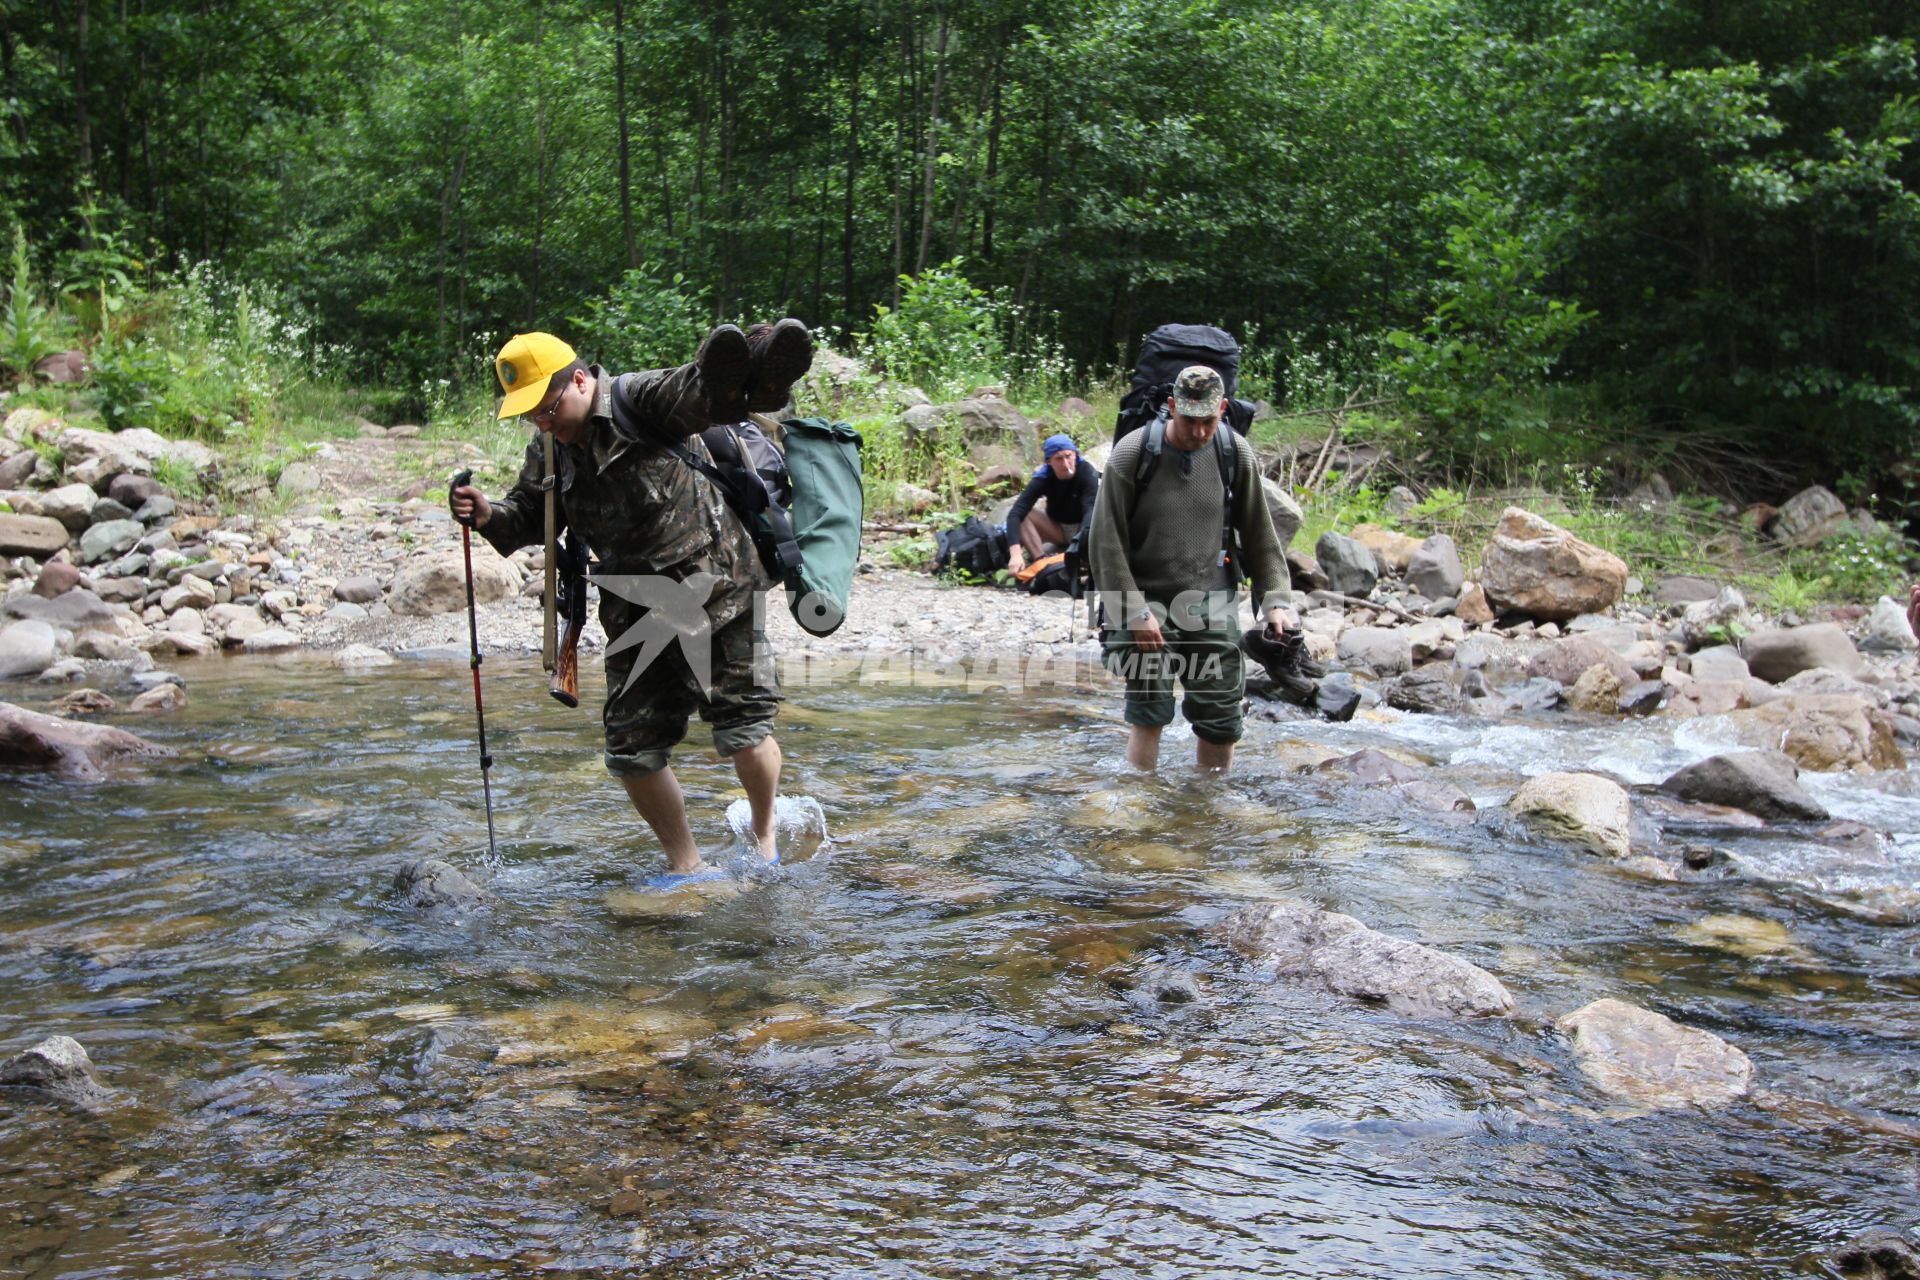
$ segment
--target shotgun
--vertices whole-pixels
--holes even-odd
[[[549,687],[550,695],[569,708],[578,707],[578,646],[586,621],[588,554],[584,544],[570,527],[566,532],[558,556],[549,563],[557,564],[556,612],[559,624],[559,634]]]

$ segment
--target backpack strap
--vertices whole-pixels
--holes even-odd
[[[789,513],[772,503],[763,487],[744,462],[744,450],[728,425],[717,425],[700,434],[714,455],[733,469],[725,470],[677,442],[669,445],[669,450],[714,483],[728,506],[746,528],[767,573],[784,584],[798,571],[803,559]]]
[[[1224,490],[1223,497],[1220,563],[1235,583],[1242,579],[1239,539],[1233,524],[1238,447],[1238,434],[1224,415],[1214,435],[1214,446]],[[1129,515],[1130,522],[1143,493],[1159,466],[1164,452],[1167,417],[1162,413],[1146,429],[1147,433],[1142,442],[1141,456],[1135,471],[1135,488]]]

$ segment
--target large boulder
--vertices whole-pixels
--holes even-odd
[[[1386,529],[1369,521],[1356,526],[1352,531],[1352,538],[1374,552],[1387,572],[1397,575],[1404,575],[1415,552],[1421,544],[1419,540],[1408,535]]]
[[[94,625],[111,623],[117,612],[94,592],[83,587],[76,587],[50,599],[32,594],[10,597],[0,608],[0,616],[43,622],[56,628],[75,631]]]
[[[113,433],[70,427],[59,433],[55,442],[63,456],[62,470],[66,477],[99,493],[105,493],[112,479],[120,474],[151,474],[152,462],[130,447],[122,437]]]
[[[1830,814],[1797,782],[1798,770],[1792,759],[1782,752],[1768,749],[1727,753],[1691,764],[1674,773],[1661,784],[1662,790],[1684,800],[1728,806],[1770,819],[1826,820]]]
[[[128,759],[169,757],[175,754],[171,749],[148,741],[130,733],[109,727],[68,721],[0,702],[0,768],[51,773],[81,781],[102,780],[106,766]]]
[[[1273,526],[1283,552],[1287,550],[1304,522],[1304,511],[1285,487],[1272,479],[1263,477],[1261,481]]]
[[[1619,859],[1629,856],[1631,809],[1627,793],[1610,779],[1587,773],[1553,772],[1530,778],[1509,801],[1509,811],[1545,833],[1573,841],[1593,851]]]
[[[0,556],[10,557],[24,555],[43,561],[66,547],[69,539],[69,531],[60,521],[40,515],[0,513]]]
[[[1844,503],[1824,486],[1814,485],[1800,492],[1783,504],[1768,529],[1772,537],[1789,546],[1807,546],[1820,542],[1844,529],[1849,523],[1849,513]]]
[[[100,1084],[85,1048],[69,1036],[48,1037],[23,1052],[0,1062],[0,1087],[26,1088],[89,1111],[99,1111],[110,1101],[113,1092]]]
[[[998,464],[1016,468],[1030,468],[1040,460],[1040,438],[1031,423],[1002,396],[976,393],[973,397],[933,409],[929,414],[906,417],[909,439],[928,449],[943,440],[954,440],[978,473]]]
[[[467,604],[465,566],[460,552],[450,552],[416,558],[397,573],[388,603],[395,614],[406,616],[427,616],[464,610]],[[519,572],[513,565],[476,541],[473,551],[474,600],[483,604],[512,598],[522,585]]]
[[[1448,534],[1436,533],[1419,543],[1411,555],[1405,571],[1405,579],[1416,591],[1430,600],[1457,599],[1464,587],[1464,570],[1454,541]]]
[[[1802,671],[1820,668],[1838,671],[1849,676],[1857,675],[1862,667],[1862,659],[1844,630],[1835,623],[1820,623],[1781,630],[1755,633],[1741,641],[1741,652],[1754,676],[1772,683],[1780,683]]]
[[[1495,976],[1469,962],[1427,946],[1376,932],[1350,916],[1322,910],[1299,900],[1279,900],[1242,909],[1226,918],[1222,926],[1231,947],[1260,966],[1271,968],[1277,977],[1310,981],[1334,993],[1382,1005],[1397,1013],[1418,1017],[1475,1017],[1508,1015],[1515,1006],[1511,995]]]
[[[1556,1025],[1569,1039],[1581,1072],[1606,1093],[1655,1110],[1721,1106],[1748,1094],[1753,1064],[1743,1052],[1710,1033],[1685,1026],[1652,1011],[1612,999],[1601,999],[1561,1018]]]
[[[0,630],[0,680],[36,675],[48,668],[58,656],[58,634],[52,626],[42,621],[30,620],[16,622]]]
[[[1364,599],[1369,596],[1379,579],[1379,565],[1371,549],[1345,535],[1329,530],[1318,539],[1314,554],[1319,569],[1325,575],[1330,589],[1341,594]]]
[[[486,896],[485,891],[475,884],[459,869],[441,859],[419,859],[404,866],[396,873],[394,883],[397,890],[404,894],[411,905],[423,910],[465,907],[480,901]]]
[[[1734,711],[1729,716],[1737,740],[1747,746],[1781,750],[1801,768],[1821,772],[1863,767],[1878,770],[1905,768],[1905,758],[1896,741],[1894,725],[1889,715],[1847,694],[1794,694],[1760,706]]]
[[[1628,568],[1617,556],[1585,542],[1536,515],[1518,507],[1506,508],[1493,538],[1482,555],[1479,581],[1489,601],[1497,610],[1516,611],[1541,620],[1566,621],[1585,613],[1596,613],[1611,607],[1624,594]]]

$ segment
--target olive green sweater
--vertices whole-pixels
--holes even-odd
[[[1128,621],[1139,605],[1125,598],[1137,595],[1164,605],[1184,591],[1215,591],[1228,585],[1220,563],[1225,491],[1215,442],[1187,454],[1167,443],[1145,491],[1135,488],[1148,427],[1129,433],[1114,448],[1104,468],[1088,538],[1092,574],[1111,622]],[[1282,547],[1275,531],[1251,446],[1242,438],[1236,440],[1233,525],[1240,543],[1244,576],[1251,577],[1260,611],[1285,603],[1290,583]]]

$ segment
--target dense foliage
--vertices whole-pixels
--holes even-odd
[[[1441,457],[1472,460],[1550,422],[1540,397],[1580,389],[1573,428],[1625,433],[1646,449],[1771,458],[1793,472],[1888,490],[1920,436],[1919,8],[1890,0],[1757,0],[1742,6],[1650,0],[1313,0],[1300,3],[1013,0],[346,0],[0,2],[0,221],[24,226],[40,276],[101,313],[160,264],[210,261],[313,318],[307,340],[339,347],[359,375],[412,389],[477,376],[502,335],[531,325],[564,329],[616,363],[678,349],[706,318],[788,313],[871,336],[886,359],[908,360],[915,316],[992,313],[1000,324],[942,336],[1014,360],[1066,357],[1083,369],[1113,370],[1146,328],[1169,319],[1214,320],[1253,336],[1271,393],[1384,379],[1430,417]]]

